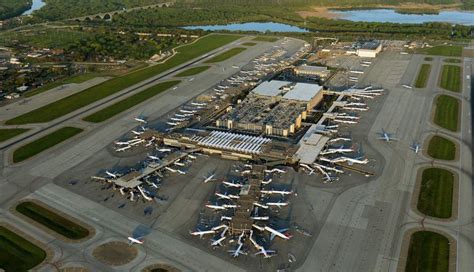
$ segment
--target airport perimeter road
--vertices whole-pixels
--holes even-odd
[[[416,77],[418,68],[424,61],[424,56],[414,55],[403,55],[393,52],[384,52],[366,71],[358,85],[371,84],[382,86],[388,91],[383,95],[387,96],[382,105],[377,105],[377,99],[372,102],[371,111],[380,108],[379,112],[375,114],[368,113],[360,124],[354,127],[353,134],[367,139],[369,145],[382,155],[384,160],[377,160],[383,167],[382,173],[375,179],[347,190],[338,197],[317,239],[305,261],[297,270],[302,271],[397,271],[400,254],[407,256],[405,252],[400,252],[401,242],[408,227],[422,227],[422,217],[414,213],[410,205],[418,168],[424,165],[429,166],[431,161],[420,154],[416,154],[407,147],[414,141],[424,142],[426,138],[435,131],[431,122],[431,113],[434,97],[442,91],[437,88],[439,66],[443,64],[441,58],[436,58],[427,88],[421,90],[403,88],[402,84],[412,85]],[[454,236],[458,243],[458,271],[473,271],[472,248],[472,192],[467,183],[472,183],[470,144],[466,144],[461,157],[461,164],[456,164],[455,172],[461,172],[461,190],[469,189],[467,195],[464,191],[460,196],[460,205],[464,206],[459,211],[459,220],[444,222],[425,220],[431,228],[439,225],[439,229],[454,234],[461,232],[458,237]],[[383,129],[400,139],[396,142],[386,143],[376,139],[377,133]],[[470,126],[469,110],[463,103],[463,137],[471,137],[467,131]]]

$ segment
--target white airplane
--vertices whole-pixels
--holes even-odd
[[[207,183],[211,181],[216,180],[214,177],[215,177],[215,173],[209,175],[206,177],[207,176],[202,177],[204,178],[204,183]]]
[[[418,143],[414,142],[411,146],[410,144],[410,149],[414,151],[416,153],[420,153],[418,152],[422,150],[422,145]]]
[[[176,161],[172,164],[182,167],[186,166],[185,165],[185,164],[178,161]]]
[[[400,52],[400,55],[408,55],[408,53],[406,52]]]
[[[145,194],[145,193],[141,187],[139,186],[137,186],[138,189],[142,195],[145,200],[146,198],[146,200],[150,201],[153,199],[151,198]]]
[[[197,158],[197,157],[191,154],[188,154],[187,157],[193,160]]]
[[[324,155],[338,153],[344,153],[351,152],[355,151],[351,148],[344,148],[344,146],[342,146],[338,148],[330,148],[320,152],[321,155]]]
[[[135,117],[134,120],[143,124],[147,124],[148,123],[145,119],[144,117],[138,116],[140,117]]]
[[[188,173],[185,171],[183,171],[178,169],[176,170],[178,174],[184,175]]]
[[[128,140],[127,142],[115,141],[114,144],[117,145],[121,146],[124,145],[129,145],[130,142]]]
[[[227,199],[231,200],[233,199],[237,199],[241,198],[239,196],[225,193],[226,194],[218,193],[216,191],[215,195],[217,196],[221,199]]]
[[[265,221],[269,220],[269,216],[253,216],[249,218],[253,219],[251,220],[256,220]]]
[[[169,167],[167,167],[163,168],[173,173],[176,173],[178,171],[174,169]]]
[[[382,132],[377,134],[381,137],[379,137],[376,139],[383,140],[386,142],[395,141],[399,140],[397,138],[393,138],[392,135],[392,134],[385,132],[383,128],[382,131]]]
[[[180,124],[177,122],[167,122],[165,123],[171,126],[176,126]]]
[[[198,112],[194,110],[189,111],[191,110],[185,110],[181,109],[180,112],[188,114],[194,114]]]
[[[241,68],[240,67],[236,65],[232,65],[233,68],[237,69]]]
[[[156,161],[160,161],[161,159],[159,157],[152,155],[148,155],[147,157],[152,160]]]
[[[131,132],[136,135],[138,136],[143,134],[143,132],[140,132],[133,130]]]
[[[274,256],[276,256],[276,251],[274,250],[267,250],[263,247],[261,247],[259,252],[255,253],[255,255],[258,255],[263,254],[264,256],[264,258],[270,258]]]
[[[254,202],[253,205],[254,205],[261,208],[267,209],[270,207],[263,204],[256,202]]]
[[[205,206],[211,209],[218,210],[226,210],[226,207],[217,205],[210,204],[206,204]]]
[[[161,148],[159,149],[155,149],[158,151],[163,153],[170,152],[171,152],[171,149],[167,148]]]
[[[274,190],[261,190],[261,193],[264,194],[276,194],[285,195],[289,195],[293,193],[292,191],[288,191]]]
[[[270,179],[266,181],[264,180],[261,181],[261,184],[266,185],[272,182],[272,178],[270,178]]]
[[[222,182],[222,183],[227,186],[232,187],[234,187],[239,188],[243,186],[242,184],[236,183],[225,181]]]
[[[266,226],[263,228],[268,231],[272,234],[274,234],[274,235],[284,239],[287,240],[289,240],[291,237],[291,235],[286,235],[283,233],[270,227]],[[286,229],[287,230],[282,230],[284,231],[288,230]]]
[[[413,87],[409,85],[404,84],[401,86],[408,89],[412,89]]]
[[[289,205],[289,203],[285,202],[266,202],[268,203],[264,203],[268,206],[275,206],[279,208],[284,207]]]
[[[281,173],[286,173],[286,171],[276,168],[274,168],[270,170],[263,170],[267,173],[272,173],[276,172]]]
[[[201,240],[203,236],[207,234],[213,234],[216,232],[213,230],[202,231],[198,229],[196,230],[198,231],[191,232],[190,230],[190,234],[194,236],[200,235]]]
[[[202,103],[192,102],[191,105],[195,106],[199,106],[203,107],[207,105],[206,103]]]
[[[242,254],[245,255],[247,255],[247,253],[242,250],[243,246],[243,243],[239,243],[238,247],[234,250],[230,250],[227,252],[231,253],[231,256],[235,257],[233,258],[237,257]]]
[[[171,117],[170,120],[177,123],[183,122],[187,120],[188,119],[182,118],[177,118]]]
[[[226,216],[221,216],[221,221],[226,220],[230,220],[228,221],[232,220],[232,217]]]
[[[122,152],[131,148],[131,146],[130,145],[116,149],[116,152]]]
[[[224,236],[222,237],[221,237],[218,239],[211,239],[211,245],[214,246],[223,246],[222,243],[225,239],[226,237]]]
[[[107,170],[104,172],[110,177],[115,179],[119,177],[119,175],[115,173],[110,172]]]
[[[355,70],[350,70],[351,73],[358,74],[363,74],[364,72],[363,71]]]
[[[174,116],[178,117],[179,118],[185,118],[189,116],[189,115],[175,113]]]
[[[143,244],[144,242],[143,238],[142,240],[143,237],[133,238],[135,237],[128,237],[129,245],[132,245],[136,243],[137,244]]]

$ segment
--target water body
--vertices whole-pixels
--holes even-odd
[[[182,27],[185,29],[195,30],[196,29],[200,29],[208,31],[220,31],[224,30],[231,31],[249,31],[264,32],[268,31],[275,32],[308,32],[308,30],[294,26],[280,23],[266,22],[251,22],[247,23],[238,23],[223,25],[211,25],[191,26]]]
[[[45,5],[46,3],[43,2],[43,0],[33,0],[32,3],[32,4],[31,8],[23,13],[22,15],[28,15],[32,13],[34,11],[39,9]]]
[[[439,14],[401,14],[392,9],[373,9],[369,10],[359,10],[337,11],[332,11],[338,18],[352,21],[363,22],[379,22],[402,23],[418,24],[430,22],[445,22],[453,24],[474,25],[474,12],[470,11],[452,11],[448,10],[439,12]]]

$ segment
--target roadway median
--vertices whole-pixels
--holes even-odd
[[[159,94],[180,83],[180,81],[177,80],[173,81],[169,81],[161,83],[146,89],[140,92],[122,100],[111,105],[90,115],[83,118],[84,121],[96,123],[102,122],[132,107],[137,105],[150,98]]]
[[[201,38],[193,43],[182,46],[175,49],[175,54],[163,63],[135,71],[119,77],[114,78],[80,92],[54,102],[14,118],[6,121],[6,124],[12,125],[48,122],[114,94],[143,81],[187,62],[236,40],[242,36],[235,35],[213,34]]]

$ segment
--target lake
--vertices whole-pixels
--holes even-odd
[[[25,11],[22,15],[28,15],[32,13],[34,11],[39,9],[45,5],[46,4],[42,1],[44,0],[33,0],[32,2],[32,6],[29,10]]]
[[[247,23],[238,23],[223,25],[211,25],[191,26],[187,26],[182,28],[192,30],[196,29],[200,29],[208,31],[220,31],[224,30],[231,31],[249,31],[264,32],[268,31],[275,32],[308,32],[308,30],[294,26],[289,25],[280,23],[266,22],[251,22]]]
[[[474,25],[474,12],[470,11],[456,11],[452,10],[440,11],[439,14],[401,14],[392,9],[372,9],[368,10],[357,10],[339,11],[333,10],[329,13],[335,14],[337,18],[353,21],[364,22],[379,22],[402,23],[418,24],[430,22],[445,22],[453,24]]]

